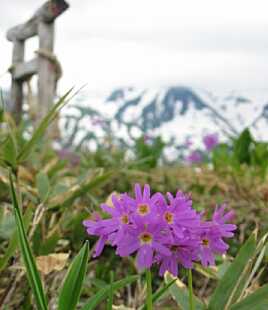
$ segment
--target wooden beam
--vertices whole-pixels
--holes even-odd
[[[39,115],[39,119],[44,117],[53,104],[55,95],[56,87],[56,71],[54,66],[52,62],[48,58],[43,56],[40,54],[38,58],[38,93]],[[54,23],[47,24],[41,21],[38,26],[39,46],[39,50],[44,50],[49,53],[53,53],[54,31]]]
[[[9,41],[22,40],[26,40],[26,39],[36,35],[38,31],[38,23],[40,22],[51,23],[61,14],[68,9],[69,5],[65,0],[50,0],[43,4],[35,13],[32,18],[29,19],[26,23],[15,26],[8,30],[6,36]]]
[[[57,73],[57,68],[56,64],[52,61],[50,57],[47,57],[50,53],[53,59],[54,32],[54,27],[55,23],[51,23],[39,22],[38,26],[39,46],[39,51],[38,78],[38,111],[37,124],[42,120],[54,104],[55,97],[56,93]],[[57,120],[55,120],[48,130],[47,136],[53,139],[59,138],[59,133]],[[42,53],[43,50],[46,53]]]
[[[31,61],[19,63],[15,65],[14,64],[13,72],[13,76],[15,80],[24,80],[30,77],[38,72],[38,59],[36,58],[32,60]]]
[[[14,74],[12,74],[11,96],[11,100],[12,106],[11,110],[17,123],[19,123],[20,119],[21,119],[23,102],[23,88],[22,81],[19,81],[14,78]],[[14,41],[13,49],[12,62],[12,66],[15,66],[14,67],[19,63],[23,62],[24,58],[24,43],[25,42],[16,40],[17,41]]]

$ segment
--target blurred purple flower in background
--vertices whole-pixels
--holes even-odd
[[[62,149],[57,151],[57,156],[58,154],[59,159],[64,160],[66,160],[70,165],[72,167],[78,166],[80,163],[80,156],[74,152],[70,150],[66,149]]]
[[[96,116],[92,116],[94,117],[91,117],[91,122],[92,126],[97,127],[95,126],[104,127],[107,125],[105,120],[100,117]]]
[[[197,150],[193,150],[186,158],[186,161],[191,164],[197,163],[201,163],[203,160],[203,158],[201,152]]]
[[[143,137],[145,145],[146,144],[151,144],[149,143],[153,142],[153,137],[148,134],[145,133]]]
[[[185,143],[186,147],[191,147],[193,143],[191,139],[190,138],[186,138]]]
[[[218,134],[214,133],[212,134],[208,134],[204,136],[203,141],[204,144],[207,151],[210,151],[216,147],[219,143],[219,139]]]

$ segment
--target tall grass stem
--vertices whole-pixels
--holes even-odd
[[[146,298],[147,310],[153,310],[152,293],[152,280],[151,271],[150,269],[146,269],[146,282],[147,294]]]
[[[188,282],[189,298],[189,310],[194,310],[194,306],[193,293],[192,276],[192,271],[190,268],[188,271]]]

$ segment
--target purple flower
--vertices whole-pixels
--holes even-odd
[[[203,141],[204,144],[207,151],[210,151],[216,147],[219,143],[219,141],[218,134],[214,133],[215,134],[208,134],[204,136]]]
[[[200,237],[200,246],[199,250],[200,258],[202,265],[206,267],[210,265],[215,265],[215,259],[214,255],[217,254],[224,254],[228,248],[228,245],[224,243],[222,239],[218,237],[218,234],[214,235],[214,233],[213,229],[204,229]]]
[[[159,253],[167,256],[171,255],[168,245],[171,241],[169,234],[165,231],[165,227],[158,224],[150,223],[145,225],[141,219],[141,221],[137,221],[135,227],[131,228],[128,233],[119,245],[118,245],[116,253],[121,256],[128,256],[137,250],[137,265],[139,269],[150,268],[153,262],[153,257],[154,253]]]
[[[190,198],[181,192],[177,192],[176,197],[173,197],[171,193],[166,193],[169,200],[169,204],[166,204],[163,208],[163,206],[159,208],[159,214],[161,219],[167,226],[171,231],[177,238],[183,238],[184,234],[187,229],[196,229],[200,224],[200,217],[197,213],[192,207],[192,202]]]
[[[126,198],[127,202],[134,212],[133,211],[133,216],[137,219],[142,218],[145,224],[151,221],[154,221],[155,218],[157,201],[159,200],[159,193],[155,193],[157,194],[151,196],[150,191],[150,187],[147,183],[145,185],[142,193],[142,187],[138,184],[135,184],[135,198],[130,198],[132,197],[126,196]]]
[[[102,236],[109,236],[105,240],[107,242],[108,238],[112,245],[117,245],[120,241],[125,235],[132,224],[131,213],[133,210],[129,204],[128,204],[126,199],[126,195],[121,195],[120,199],[117,199],[115,195],[112,196],[113,208],[105,204],[101,205],[102,210],[112,216],[111,218],[102,220],[103,219],[97,219],[97,221],[87,220],[82,223],[86,226],[88,234],[98,235],[103,242]],[[95,256],[101,255],[101,251],[96,251]]]
[[[160,265],[159,273],[162,277],[166,271],[168,271],[175,276],[178,276],[178,266],[180,265],[188,269],[193,268],[193,261],[198,260],[198,250],[199,244],[197,239],[184,238],[184,239],[175,238],[173,243],[170,249],[171,251],[171,256],[166,256],[161,254],[157,254],[154,261]]]
[[[230,224],[226,224],[225,222],[232,219],[234,216],[234,212],[230,211],[225,214],[224,215],[224,211],[227,205],[223,205],[219,208],[216,208],[212,217],[212,221],[204,222],[202,226],[203,226],[201,233],[200,244],[200,254],[201,262],[204,266],[213,265],[215,264],[214,254],[224,254],[228,250],[229,246],[224,242],[223,238],[228,238],[233,237],[234,233],[233,233],[236,229],[236,225]]]
[[[233,233],[236,229],[237,228],[236,225],[232,224],[226,224],[226,222],[232,220],[234,217],[235,215],[233,210],[232,212],[232,210],[224,214],[225,208],[226,210],[226,205],[224,204],[219,207],[216,207],[212,219],[212,221],[214,225],[214,229],[217,229],[222,237],[226,237],[229,238],[234,236],[234,233]]]
[[[191,152],[186,158],[186,160],[187,162],[192,164],[196,163],[200,163],[204,160],[203,159],[201,152],[197,150],[193,150],[195,151],[191,151]]]
[[[201,219],[201,214],[197,212],[193,209],[191,196],[178,191],[174,197],[170,192],[165,196],[159,192],[152,195],[149,185],[145,185],[143,189],[139,184],[136,184],[134,190],[135,194],[134,198],[125,193],[117,197],[112,195],[112,206],[105,204],[101,204],[102,211],[106,214],[106,218],[102,218],[99,213],[94,212],[90,219],[84,221],[83,223],[88,234],[99,237],[94,250],[94,257],[99,256],[107,243],[116,248],[115,250],[116,254],[122,257],[137,254],[137,266],[139,269],[150,268],[154,263],[159,265],[159,272],[162,276],[167,270],[176,276],[180,265],[186,268],[193,268],[193,262],[199,261],[205,266],[211,265],[215,263],[215,255],[226,253],[228,246],[223,239],[232,237],[236,226],[227,222],[232,219],[234,215],[232,211],[225,212],[226,206],[223,205],[215,209],[211,221],[205,221]]]
[[[100,224],[101,222],[102,224],[102,220],[99,214],[100,213],[94,212],[91,217],[90,219],[83,221],[83,224],[86,228],[87,233],[90,235],[96,235],[101,236],[95,245],[93,256],[94,257],[95,257],[99,256],[102,252],[104,248],[106,242],[108,238],[108,235],[99,232]]]

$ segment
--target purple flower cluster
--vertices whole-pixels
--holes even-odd
[[[194,151],[191,151],[189,155],[186,157],[186,161],[191,164],[197,163],[201,163],[203,161],[203,157],[201,152],[197,150],[192,150]]]
[[[135,188],[135,197],[133,198],[126,193],[119,196],[112,196],[112,206],[105,204],[101,205],[102,210],[110,216],[108,218],[102,219],[96,212],[92,218],[83,222],[88,234],[100,237],[95,246],[94,257],[100,255],[106,243],[116,248],[116,254],[122,257],[137,253],[137,267],[140,269],[149,268],[154,264],[160,265],[159,272],[161,276],[167,271],[171,272],[176,277],[178,273],[178,264],[186,268],[193,268],[193,262],[200,261],[204,266],[213,265],[215,261],[215,254],[225,254],[229,246],[224,242],[224,238],[231,238],[237,226],[225,223],[233,218],[233,211],[225,212],[225,205],[216,208],[211,221],[204,221],[201,215],[193,209],[190,196],[179,191],[174,197],[170,192],[165,196],[160,193],[151,194],[149,185],[145,185],[143,191],[140,185],[136,183]]]
[[[210,133],[212,134],[208,134],[203,137],[203,143],[205,147],[207,154],[208,155],[219,143],[219,138],[217,133]],[[198,164],[202,162],[205,158],[206,157],[204,153],[198,150],[189,150],[190,152],[186,158],[185,158],[188,163],[193,164]],[[185,143],[185,145],[189,148],[191,147],[192,143],[192,141],[188,139],[187,139]]]
[[[204,144],[207,151],[210,151],[214,149],[219,143],[219,138],[217,133],[211,133],[213,134],[208,134],[204,136],[203,141]]]

